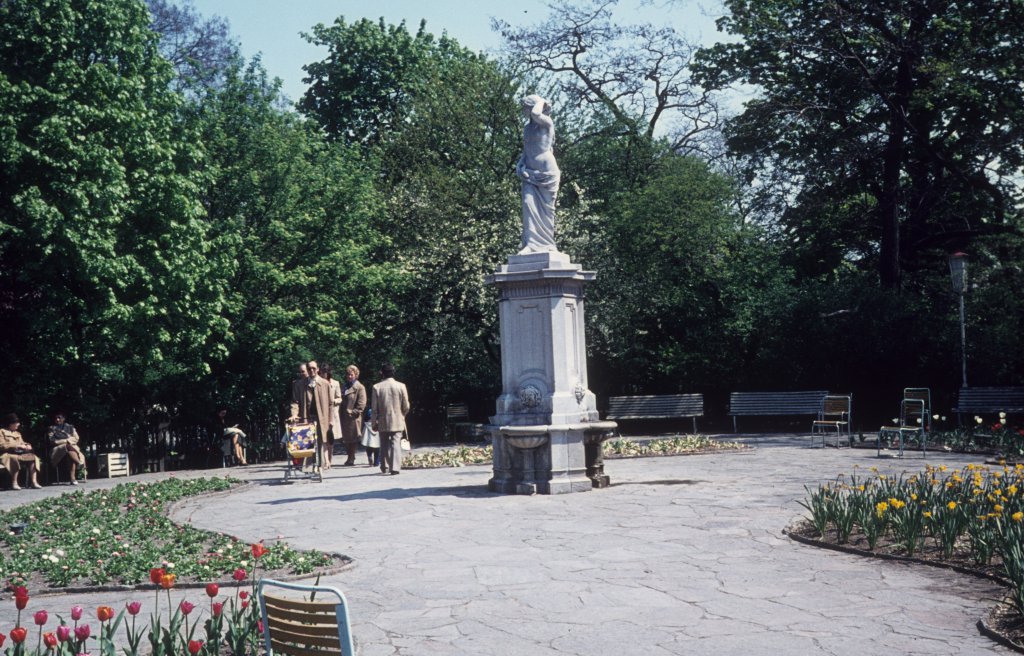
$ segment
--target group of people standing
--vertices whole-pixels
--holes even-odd
[[[26,470],[25,484],[29,487],[40,488],[38,473],[41,463],[31,444],[24,439],[20,431],[20,420],[16,414],[12,413],[4,416],[0,430],[0,468],[7,471],[11,479],[11,488],[20,491],[19,475],[22,469]],[[49,459],[55,467],[60,467],[65,460],[70,463],[70,483],[77,486],[79,467],[85,474],[85,457],[79,445],[80,438],[74,426],[67,422],[63,412],[56,412],[53,417],[52,425],[47,429],[47,438],[50,448]]]
[[[289,422],[315,423],[317,438],[321,442],[323,457],[321,468],[331,469],[334,444],[339,441],[343,444],[346,456],[343,466],[355,466],[358,445],[365,444],[368,466],[379,465],[383,474],[397,474],[401,471],[402,453],[401,440],[407,433],[405,418],[410,408],[407,387],[394,379],[395,370],[392,364],[383,364],[380,374],[382,380],[372,387],[372,396],[368,399],[367,389],[359,380],[360,370],[355,364],[345,368],[344,382],[335,380],[331,367],[325,363],[321,368],[315,360],[298,365],[298,377],[292,382]],[[364,440],[364,420],[368,414],[371,419],[371,430],[379,434],[379,441],[375,443],[372,438]]]

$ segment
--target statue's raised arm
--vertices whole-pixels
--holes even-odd
[[[560,172],[552,150],[555,134],[551,113],[551,103],[537,95],[529,95],[522,100],[522,111],[527,120],[524,127],[523,153],[516,167],[517,174],[522,182],[522,211],[523,225],[521,254],[550,251],[557,251],[554,239],[555,202],[560,180]]]

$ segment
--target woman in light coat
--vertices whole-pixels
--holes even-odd
[[[362,434],[362,417],[367,405],[367,395],[365,387],[358,381],[359,369],[354,365],[350,365],[346,368],[345,385],[342,391],[341,414],[341,435],[346,449],[347,459],[344,466],[354,466],[356,453]]]

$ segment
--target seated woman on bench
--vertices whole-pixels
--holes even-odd
[[[53,416],[53,424],[49,427],[47,435],[51,447],[50,460],[57,469],[65,459],[69,460],[70,466],[70,477],[72,485],[78,485],[77,474],[79,467],[84,467],[85,457],[79,446],[80,438],[75,428],[67,422],[65,416],[61,411]]]
[[[42,488],[37,479],[38,460],[29,443],[25,442],[18,430],[20,426],[20,421],[15,413],[5,415],[0,432],[0,468],[6,469],[10,474],[12,482],[12,489],[18,490],[22,489],[18,482],[18,475],[23,465],[28,471],[28,479],[25,483],[33,488]]]

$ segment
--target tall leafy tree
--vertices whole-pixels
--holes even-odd
[[[8,404],[40,413],[53,402],[90,413],[90,419],[125,416],[149,403],[162,400],[177,381],[196,381],[209,371],[210,347],[227,328],[220,316],[223,291],[217,247],[211,243],[200,200],[201,178],[195,173],[203,155],[176,120],[179,99],[168,88],[172,68],[159,54],[145,5],[135,0],[14,0],[0,4],[0,288],[8,328],[0,332],[0,355],[8,365],[0,394]]]
[[[376,335],[376,323],[365,320],[393,309],[384,290],[402,283],[402,273],[388,263],[371,261],[371,255],[387,245],[373,221],[383,207],[373,185],[375,169],[354,147],[328,143],[314,124],[282,107],[278,81],[270,82],[258,60],[228,69],[223,86],[210,90],[201,101],[196,119],[209,153],[210,183],[203,194],[213,234],[217,235],[229,260],[229,289],[222,316],[232,326],[223,344],[229,355],[213,370],[216,392],[206,403],[221,402],[256,415],[273,411],[285,392],[296,362],[314,358],[335,363],[338,377],[363,344]]]
[[[493,401],[492,391],[498,380],[494,327],[495,303],[481,279],[516,248],[518,197],[513,168],[520,149],[521,130],[517,109],[517,87],[511,75],[488,57],[469,51],[445,36],[434,38],[422,24],[414,36],[404,27],[364,21],[350,24],[339,18],[331,27],[316,26],[313,39],[330,50],[327,59],[307,65],[311,86],[299,106],[337,142],[357,144],[380,163],[378,186],[386,206],[376,222],[392,241],[377,255],[408,273],[405,284],[393,286],[388,293],[402,311],[377,318],[382,329],[368,345],[364,355],[371,363],[393,357],[416,388],[420,408],[441,408],[444,400],[477,396]]]
[[[719,27],[743,40],[706,49],[697,56],[697,78],[713,89],[736,83],[754,84],[760,94],[727,126],[728,144],[734,152],[748,159],[750,175],[762,182],[766,206],[805,259],[821,248],[828,253],[817,273],[852,255],[875,265],[883,288],[899,289],[905,269],[915,270],[936,257],[936,249],[963,247],[986,236],[1020,232],[1024,147],[1024,90],[1018,82],[1024,63],[1024,32],[1018,29],[1024,10],[1021,2],[954,2],[950,0],[869,1],[820,0],[797,3],[768,0],[729,0]]]

